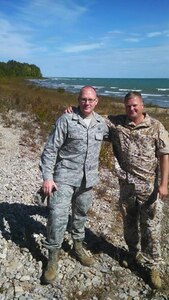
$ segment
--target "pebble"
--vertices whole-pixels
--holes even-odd
[[[10,110],[8,113],[11,121],[16,119],[20,127],[13,125],[7,128],[1,119],[0,121],[0,175],[1,179],[0,184],[0,294],[0,300],[73,300],[77,299],[88,300],[121,300],[169,299],[169,287],[161,290],[154,293],[138,272],[123,268],[119,265],[120,254],[126,247],[123,237],[122,230],[122,220],[118,208],[118,198],[119,192],[117,179],[110,170],[100,168],[99,183],[94,189],[92,206],[89,212],[88,220],[86,224],[86,241],[90,251],[93,252],[96,262],[94,266],[90,268],[82,266],[71,254],[69,251],[72,246],[72,240],[69,232],[65,232],[65,246],[61,252],[58,268],[58,275],[56,281],[51,285],[43,285],[41,281],[42,272],[47,261],[47,252],[43,247],[43,242],[46,236],[46,227],[47,213],[46,202],[39,206],[35,201],[35,195],[40,186],[42,181],[38,166],[40,154],[43,147],[43,143],[41,139],[37,137],[37,130],[35,130],[36,134],[36,139],[32,141],[37,144],[37,150],[33,151],[23,140],[23,136],[29,136],[29,132],[22,128],[22,122],[28,121],[36,128],[36,123],[30,122],[29,118],[21,113],[16,113]],[[169,247],[168,236],[169,219],[167,216],[169,213],[169,204],[166,200],[165,207],[165,212],[162,242],[163,255],[166,265],[165,283],[169,281],[169,258],[168,251]]]

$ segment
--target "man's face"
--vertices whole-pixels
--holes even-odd
[[[79,104],[81,113],[85,116],[87,117],[87,116],[91,115],[95,108],[98,102],[98,97],[97,99],[96,93],[93,88],[87,87],[83,89],[81,95],[79,99]]]
[[[134,97],[126,101],[125,104],[126,113],[129,119],[133,121],[137,121],[136,122],[140,120],[141,119],[143,114],[144,106],[143,102],[141,98],[137,96]]]

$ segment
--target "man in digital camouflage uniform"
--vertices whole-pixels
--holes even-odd
[[[143,112],[144,106],[141,94],[137,92],[130,92],[125,97],[124,102],[126,111],[126,115],[110,116],[108,118],[112,133],[112,141],[115,158],[115,165],[120,185],[120,205],[123,217],[124,231],[124,237],[129,250],[130,260],[128,261],[124,259],[123,265],[128,266],[129,261],[131,263],[135,261],[139,262],[146,259],[149,267],[151,284],[155,288],[161,288],[160,270],[161,254],[160,244],[162,212],[163,201],[168,192],[168,181],[169,163],[168,159],[169,149],[169,140],[168,133],[160,122]]]
[[[60,247],[61,248],[67,224],[70,204],[72,204],[72,228],[71,232],[74,246],[74,252],[78,260],[84,265],[89,266],[93,265],[94,261],[93,257],[84,249],[83,242],[85,235],[85,225],[87,214],[92,202],[92,187],[97,183],[98,167],[98,160],[102,139],[108,137],[108,128],[103,118],[93,111],[98,102],[98,100],[95,89],[89,86],[86,86],[81,89],[78,99],[79,106],[75,111],[70,114],[63,114],[56,122],[55,127],[50,135],[42,153],[40,166],[43,178],[43,184],[42,189],[45,195],[49,196],[49,216],[47,226],[47,235],[46,246],[49,250],[49,258],[47,267],[44,276],[45,283],[51,283],[55,280],[57,273],[57,264]]]

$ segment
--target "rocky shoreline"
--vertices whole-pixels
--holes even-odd
[[[169,258],[168,254],[169,246],[169,206],[167,198],[164,209],[165,213],[163,224],[162,246],[164,262],[163,287],[161,291],[155,291],[149,286],[145,270],[136,268],[126,269],[120,265],[120,260],[126,250],[122,232],[122,222],[118,207],[118,185],[117,178],[108,169],[101,169],[99,183],[94,190],[93,203],[86,226],[86,241],[88,250],[92,252],[95,258],[95,265],[90,268],[82,266],[72,255],[72,242],[68,226],[60,256],[57,280],[51,285],[42,285],[41,276],[47,262],[47,253],[42,244],[46,234],[46,219],[48,213],[46,203],[39,205],[35,200],[34,196],[41,184],[41,175],[38,168],[39,158],[43,144],[38,135],[38,128],[33,120],[28,120],[29,116],[10,111],[7,116],[10,121],[9,127],[0,118],[0,144],[1,166],[0,171],[1,175],[0,190],[0,300],[16,299],[23,300],[41,300],[45,299],[70,300],[117,300],[122,299],[126,300],[169,299],[169,290],[168,286],[169,278]],[[27,121],[31,122],[34,129],[34,141],[36,145],[36,151],[31,146],[29,132],[21,126]]]

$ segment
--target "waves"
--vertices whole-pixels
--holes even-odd
[[[132,90],[140,92],[142,95],[145,103],[155,105],[162,107],[169,107],[169,79],[155,78],[156,79],[150,78],[145,79],[141,78],[136,79],[128,78],[130,79],[124,78],[84,78],[54,77],[49,78],[39,79],[32,79],[31,82],[40,86],[57,89],[58,88],[64,88],[68,92],[74,93],[78,93],[81,88],[85,85],[90,85],[94,87],[99,95],[112,96],[120,98],[124,97],[126,93]]]

